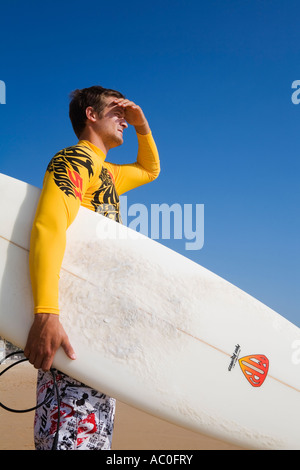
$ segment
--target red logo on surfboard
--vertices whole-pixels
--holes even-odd
[[[251,355],[243,357],[239,359],[239,364],[244,375],[250,384],[254,387],[260,387],[263,383],[268,373],[269,367],[269,361],[267,357],[259,354],[260,355]]]

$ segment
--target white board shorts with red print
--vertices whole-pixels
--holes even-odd
[[[60,423],[56,450],[109,450],[111,446],[114,422],[115,410],[115,399],[111,398],[104,394],[95,390],[56,370],[54,370],[60,398]],[[58,407],[56,393],[52,398],[43,405],[36,409],[34,425],[34,437],[36,450],[51,450],[57,429]],[[53,390],[53,378],[50,371],[46,372],[39,370],[37,384],[37,404],[42,403]]]

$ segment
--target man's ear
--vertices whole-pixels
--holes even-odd
[[[87,119],[93,122],[95,122],[97,117],[97,113],[96,112],[93,108],[93,107],[90,106],[86,108],[86,115]]]

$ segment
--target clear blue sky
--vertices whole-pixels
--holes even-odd
[[[126,96],[141,105],[149,121],[160,153],[162,168],[160,176],[154,183],[128,193],[128,203],[205,204],[205,243],[200,251],[185,251],[185,240],[163,241],[168,245],[233,283],[276,310],[300,327],[299,248],[300,105],[291,103],[292,81],[300,79],[300,6],[298,0],[184,0],[140,2],[134,1],[31,1],[10,0],[1,4],[0,57],[0,79],[6,83],[6,105],[0,105],[0,171],[40,187],[47,163],[57,150],[77,142],[68,119],[68,96],[71,90],[97,84],[122,91]],[[128,129],[125,144],[108,155],[109,161],[126,162],[135,159],[136,143],[133,129]]]

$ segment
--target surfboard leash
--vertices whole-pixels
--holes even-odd
[[[51,368],[50,371],[52,375],[53,379],[53,387],[48,395],[43,402],[40,403],[33,407],[26,409],[14,409],[9,407],[5,405],[0,401],[0,407],[10,412],[17,413],[24,413],[33,411],[44,405],[47,405],[52,399],[55,394],[56,396],[58,406],[57,413],[58,418],[57,419],[57,427],[51,451],[52,450],[57,450],[57,446],[59,430],[60,422],[60,401],[59,392],[58,388],[55,374],[54,369]],[[17,361],[11,364],[0,372],[0,378],[6,372],[13,367],[23,362],[28,361],[28,359],[24,357],[24,358]],[[11,353],[6,356],[0,360],[0,365],[8,358],[17,354],[24,354],[24,350],[18,350]]]

